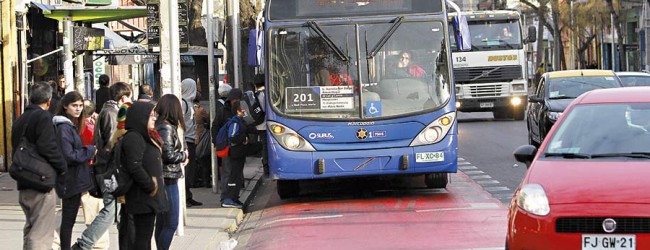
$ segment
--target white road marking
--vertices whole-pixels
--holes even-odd
[[[265,226],[279,222],[291,221],[306,220],[328,219],[344,217],[340,213],[339,215],[319,216],[304,217],[288,218],[281,219],[270,221],[262,225],[263,226]]]
[[[429,209],[417,210],[414,212],[432,212],[451,211],[472,210],[483,210],[500,209],[499,205],[495,203],[472,203],[471,202],[470,207],[449,208],[443,208]]]

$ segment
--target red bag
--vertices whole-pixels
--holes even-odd
[[[217,150],[216,152],[217,156],[223,158],[228,156],[229,154],[229,146],[226,146],[226,147],[220,150]]]

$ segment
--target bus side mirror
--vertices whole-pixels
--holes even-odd
[[[532,43],[536,42],[537,36],[536,27],[534,26],[528,26],[528,30],[527,34],[526,43]]]
[[[452,23],[457,46],[460,51],[470,51],[472,47],[471,42],[471,35],[469,30],[469,26],[468,26],[466,17],[462,15],[458,15],[453,17]]]

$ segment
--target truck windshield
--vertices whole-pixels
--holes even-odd
[[[319,22],[320,34],[313,27],[298,27],[274,28],[270,30],[269,51],[269,95],[272,108],[282,114],[296,117],[338,120],[366,120],[400,116],[438,109],[447,102],[450,97],[449,68],[442,22],[435,21],[419,22],[410,22],[404,21],[387,38],[386,33],[395,23],[383,23],[348,25],[327,25]],[[367,56],[379,42],[385,44],[376,50],[373,57]]]
[[[518,20],[473,20],[468,22],[470,33],[472,36],[472,51],[508,50],[509,49],[523,49],[521,33]],[[458,51],[457,46],[453,38],[454,34],[450,28],[451,43],[452,51]]]

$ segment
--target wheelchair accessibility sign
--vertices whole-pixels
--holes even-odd
[[[377,117],[381,116],[382,110],[382,106],[380,101],[367,101],[365,107],[365,116],[370,117]]]

